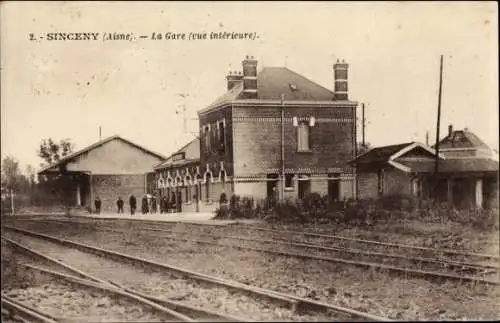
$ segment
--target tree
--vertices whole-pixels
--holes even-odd
[[[10,156],[6,156],[2,161],[1,170],[1,185],[3,189],[7,188],[8,189],[15,189],[19,183],[22,175],[19,166],[19,162],[15,158]]]
[[[59,161],[66,156],[73,152],[73,144],[67,139],[61,139],[58,144],[51,138],[43,139],[37,152],[37,155],[45,161],[49,166]]]
[[[28,165],[26,168],[26,173],[27,177],[29,180],[31,184],[33,184],[35,183],[36,175],[36,170],[32,165]]]

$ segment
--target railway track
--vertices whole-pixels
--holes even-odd
[[[16,322],[29,322],[50,323],[54,323],[58,322],[57,319],[48,314],[37,309],[17,301],[15,299],[8,296],[2,293],[1,298],[1,321],[5,323]]]
[[[71,279],[82,279],[114,288],[117,288],[127,294],[136,296],[147,301],[165,308],[176,315],[175,319],[182,321],[195,321],[242,322],[247,320],[234,316],[230,316],[225,314],[207,310],[176,301],[152,296],[129,287],[120,284],[115,281],[100,278],[93,274],[81,270],[69,264],[56,259],[46,254],[10,239],[2,237],[2,241],[6,243],[10,247],[23,254],[33,258],[45,264],[51,264],[51,267],[59,267],[58,269],[48,270],[44,268],[43,272],[53,275],[57,279],[64,279],[69,276],[64,272],[68,272],[73,275]],[[24,262],[21,266],[39,270],[40,268]]]
[[[204,244],[209,244],[269,253],[285,256],[319,260],[380,269],[407,275],[436,279],[444,279],[496,285],[500,285],[499,281],[489,278],[498,274],[498,266],[493,264],[478,264],[441,259],[407,256],[403,254],[393,254],[341,247],[331,247],[294,240],[284,239],[258,239],[239,236],[233,236],[221,235],[220,232],[215,234],[200,232],[195,235],[207,237],[211,240],[203,240],[186,237],[185,233],[180,234],[175,230],[167,229],[156,226],[134,225],[133,229],[152,232],[147,235],[175,240],[188,241]],[[124,232],[114,226],[100,224],[95,227],[96,230],[105,230],[120,233]],[[229,240],[236,240],[236,243],[220,243],[219,240]]]
[[[87,322],[92,321],[151,322],[176,321],[193,322],[194,320],[180,313],[113,286],[105,282],[97,282],[35,265],[31,261],[16,264],[17,280],[22,280],[21,286],[11,286],[6,292],[2,292],[2,307],[5,313],[5,319],[15,321],[16,317],[28,322]]]
[[[125,265],[123,260],[137,264],[148,270],[148,277],[150,281],[153,275],[152,270],[180,274],[184,280],[196,281],[196,286],[190,290],[195,293],[207,288],[203,286],[208,284],[222,289],[235,291],[239,294],[244,293],[253,297],[246,297],[245,302],[249,304],[259,299],[265,299],[271,301],[267,303],[259,303],[259,308],[247,311],[249,315],[255,314],[255,310],[265,312],[270,312],[266,307],[280,308],[281,317],[248,317],[251,319],[310,320],[315,318],[333,320],[359,320],[382,321],[387,319],[342,307],[302,298],[240,283],[198,273],[136,257],[83,244],[47,235],[12,227],[3,227],[10,232],[9,237],[15,231],[18,240],[22,236],[27,235],[31,238],[43,239],[59,245],[64,245],[74,253],[76,248],[87,253],[97,254],[102,257],[106,257],[106,261],[112,261],[107,258],[120,259],[120,271]],[[113,284],[125,285],[124,281],[117,281],[119,275],[115,275]],[[91,272],[96,276],[101,277],[107,271],[101,270],[98,274]],[[64,255],[59,248],[56,253],[60,259]],[[139,290],[139,286],[128,286],[129,289]],[[135,279],[142,282],[139,276],[135,274]],[[40,247],[40,240],[35,244]],[[23,240],[26,245],[30,241]],[[44,249],[49,252],[51,248]],[[186,290],[185,285],[181,290]],[[81,263],[78,268],[81,269]]]
[[[500,260],[500,256],[494,255],[468,252],[454,249],[434,248],[369,240],[320,233],[300,231],[280,230],[260,227],[252,225],[216,225],[188,222],[171,222],[150,220],[146,221],[137,219],[96,219],[92,218],[84,219],[57,219],[22,219],[28,221],[48,221],[65,223],[67,222],[83,224],[99,224],[134,223],[134,226],[146,225],[162,229],[178,225],[204,228],[208,228],[216,230],[237,230],[251,232],[252,236],[259,232],[265,232],[267,237],[274,234],[273,239],[277,240],[290,241],[326,246],[348,244],[358,244],[358,249],[363,249],[368,247],[372,250],[378,248],[391,249],[395,252],[407,255],[414,253],[428,258],[432,258],[457,262],[456,258],[462,258],[470,260],[492,261],[498,264]],[[303,237],[307,240],[297,240],[298,235]],[[293,237],[291,238],[284,238],[283,236]],[[455,256],[455,259],[450,258]],[[317,240],[320,240],[320,244]]]

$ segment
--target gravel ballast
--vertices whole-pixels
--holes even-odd
[[[498,300],[500,296],[499,289],[452,282],[442,283],[433,283],[419,278],[407,278],[355,267],[326,262],[268,255],[261,253],[207,245],[150,237],[145,233],[139,233],[132,229],[129,234],[102,232],[91,232],[82,229],[74,230],[55,230],[45,226],[43,231],[69,239],[95,245],[107,246],[106,248],[160,261],[205,273],[232,279],[258,286],[327,302],[399,320],[427,320],[494,319],[498,318]],[[196,230],[191,235],[196,238]]]
[[[212,285],[201,284],[193,280],[183,278],[178,275],[150,270],[119,261],[111,260],[52,243],[43,240],[9,232],[8,236],[14,240],[64,262],[99,278],[112,281],[134,289],[150,296],[178,301],[191,305],[253,320],[284,320],[311,321],[329,319],[322,315],[299,315],[290,309],[280,306],[269,300],[255,297],[237,292],[235,293],[229,291],[225,288]]]

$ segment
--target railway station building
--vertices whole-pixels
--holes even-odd
[[[454,131],[450,124],[448,134],[439,143],[438,169],[435,174],[435,164],[436,158],[434,146],[430,147],[422,144],[413,142],[381,147],[377,147],[358,157],[351,162],[356,167],[358,178],[358,188],[359,198],[376,198],[381,196],[400,195],[412,195],[422,199],[435,199],[458,208],[498,208],[499,161],[494,157],[493,151],[478,137],[467,129]]]
[[[247,56],[242,62],[242,70],[229,73],[226,77],[227,85],[226,92],[211,104],[199,111],[199,157],[198,162],[187,158],[187,164],[169,175],[172,182],[184,183],[197,188],[199,200],[206,206],[216,204],[222,191],[229,197],[234,194],[259,200],[268,200],[272,198],[300,198],[312,191],[327,195],[333,200],[347,199],[355,196],[354,169],[347,162],[355,157],[356,137],[356,102],[348,98],[348,64],[341,60],[333,64],[332,77],[334,81],[334,90],[330,90],[285,67],[264,67],[259,69],[257,60]],[[160,166],[157,170],[157,182],[165,187],[166,174]],[[282,194],[281,183],[285,188]]]
[[[102,200],[101,212],[116,212],[116,200],[121,196],[127,206],[129,197],[133,194],[138,200],[148,192],[148,187],[155,187],[153,167],[167,158],[119,136],[111,136],[65,157],[55,164],[47,166],[38,172],[39,176],[63,176],[68,184],[66,190],[70,191],[65,198],[65,203],[73,207],[94,210],[94,198],[98,197]]]

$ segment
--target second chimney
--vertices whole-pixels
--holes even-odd
[[[247,99],[257,99],[257,60],[255,60],[253,56],[246,56],[246,59],[242,61],[243,73],[243,97]]]
[[[348,100],[348,65],[343,59],[340,63],[338,59],[337,62],[333,65],[334,73],[334,99],[339,101]]]
[[[235,85],[239,83],[243,80],[243,76],[242,72],[235,72],[237,71],[231,72],[231,70],[227,76],[226,75],[227,85],[227,89],[228,91],[232,89]]]
[[[453,133],[453,126],[450,124],[448,127],[448,136],[451,140]]]

